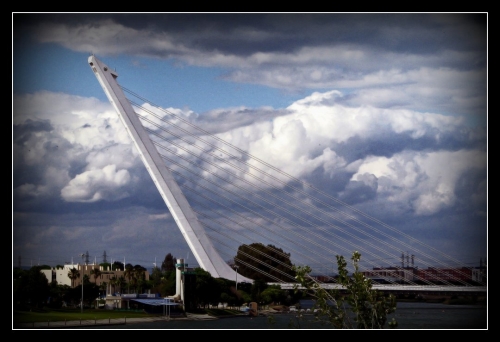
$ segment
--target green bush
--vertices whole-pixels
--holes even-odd
[[[352,276],[348,276],[347,264],[343,256],[337,256],[338,272],[338,283],[343,286],[343,290],[326,290],[313,278],[309,275],[311,271],[310,266],[298,267],[294,267],[297,274],[297,279],[302,286],[306,288],[307,293],[313,296],[316,300],[315,307],[318,309],[316,318],[323,323],[328,324],[332,324],[335,328],[344,329],[356,328],[359,329],[380,329],[384,328],[387,322],[387,315],[396,311],[396,298],[392,295],[385,295],[381,292],[372,289],[372,282],[359,271],[358,263],[361,257],[360,253],[355,251],[351,258],[355,270]],[[390,328],[395,328],[397,324],[394,318],[388,324]]]

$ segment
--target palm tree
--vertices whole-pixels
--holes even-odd
[[[112,276],[114,277],[111,277],[109,282],[110,286],[111,287],[113,291],[110,293],[115,293],[116,285],[118,285],[118,278],[116,276]]]
[[[146,269],[143,267],[139,265],[135,265],[134,268],[133,274],[134,284],[136,288],[136,293],[140,293],[145,280],[145,275]]]
[[[74,280],[80,277],[80,273],[77,269],[73,267],[73,268],[69,270],[68,275],[68,276],[71,280],[72,284],[72,287],[74,287]]]
[[[125,267],[125,273],[124,271],[125,276],[128,280],[128,293],[130,293],[130,282],[132,277],[133,279],[134,271],[133,266],[131,264],[127,264]]]
[[[99,298],[100,296],[100,291],[102,291],[106,293],[107,291],[107,282],[102,282],[99,286]]]
[[[99,268],[95,267],[94,269],[90,271],[90,274],[94,276],[94,281],[96,285],[96,280],[101,274],[102,273]]]
[[[122,276],[120,276],[117,281],[117,285],[118,285],[120,289],[120,293],[122,293],[122,288],[125,286],[126,282],[124,277]]]

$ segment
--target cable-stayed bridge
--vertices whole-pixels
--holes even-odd
[[[272,256],[281,255],[290,259],[294,265],[309,265],[312,269],[312,274],[323,287],[336,289],[336,255],[344,255],[347,261],[355,250],[362,254],[359,270],[373,280],[374,288],[385,290],[486,292],[486,280],[485,269],[462,266],[460,261],[367,214],[324,191],[247,152],[245,148],[229,142],[224,134],[215,134],[195,125],[185,116],[160,108],[138,94],[119,85],[117,81],[118,74],[94,56],[90,56],[88,62],[135,144],[147,169],[200,266],[216,277],[235,279],[235,271],[227,261],[232,261],[266,275],[284,288],[291,288],[297,284],[290,272],[291,266]],[[255,262],[250,263],[235,257],[240,246],[246,246],[251,253],[243,254]],[[266,245],[267,251],[251,247],[256,242]],[[252,279],[237,275],[239,281],[253,282]],[[418,267],[413,264],[416,256]]]

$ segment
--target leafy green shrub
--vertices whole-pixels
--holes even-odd
[[[372,284],[371,279],[366,278],[359,270],[358,264],[361,257],[361,253],[354,251],[351,259],[355,270],[351,277],[348,275],[347,264],[343,256],[336,255],[339,275],[337,281],[342,286],[342,290],[329,290],[322,288],[320,284],[313,278],[309,275],[312,269],[308,266],[302,266],[294,267],[297,275],[296,278],[305,289],[306,292],[315,298],[315,306],[317,310],[316,318],[324,324],[331,324],[335,327],[341,329],[383,329],[387,322],[387,315],[396,311],[396,298],[392,295],[386,295],[379,291],[372,289]],[[387,324],[391,328],[397,327],[397,322],[394,318]]]

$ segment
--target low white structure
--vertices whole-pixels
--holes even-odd
[[[125,275],[125,271],[119,270],[113,270],[109,267],[106,268],[96,264],[67,264],[60,268],[54,268],[40,271],[46,276],[49,283],[56,281],[58,285],[66,285],[76,287],[81,286],[82,280],[85,275],[89,276],[89,281],[96,284],[98,286],[106,282],[106,295],[110,295],[117,290],[111,286],[110,282],[113,277],[119,278],[123,277],[126,283],[128,281]],[[69,271],[74,268],[77,269],[80,274],[80,276],[73,281],[69,278]],[[91,272],[97,268],[101,273],[96,279]],[[144,279],[149,281],[149,273],[146,269],[144,272]]]
[[[46,277],[49,283],[53,282],[51,281],[56,281],[58,285],[65,285],[72,286],[72,282],[68,275],[69,271],[73,268],[79,269],[80,265],[76,264],[66,264],[61,268],[56,267],[51,269],[41,270],[41,271]]]

